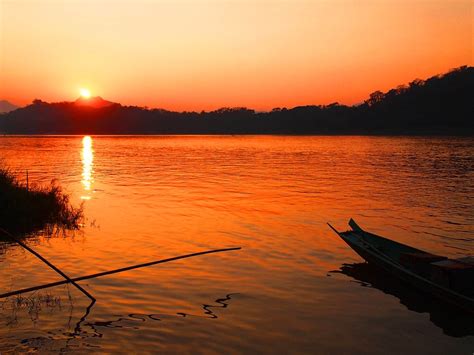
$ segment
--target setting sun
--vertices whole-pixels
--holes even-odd
[[[80,91],[80,93],[81,97],[86,98],[90,98],[91,96],[91,94],[89,90],[85,88],[81,88]]]

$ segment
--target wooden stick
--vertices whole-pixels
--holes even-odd
[[[242,247],[234,247],[230,248],[211,250],[189,254],[184,255],[160,260],[117,269],[93,274],[79,277],[68,280],[64,280],[46,284],[18,290],[9,292],[8,293],[0,294],[0,299],[24,293],[66,284],[70,282],[76,282],[122,272],[130,270],[173,261],[207,254],[230,251],[236,250],[240,250]]]
[[[2,228],[0,228],[0,231],[9,237],[18,244],[28,251],[34,255],[59,274],[65,278],[68,283],[71,283],[78,289],[93,301],[95,302],[96,300],[92,295],[79,285],[73,280],[71,279],[63,272],[34,250],[21,241],[10,233],[5,230]]]

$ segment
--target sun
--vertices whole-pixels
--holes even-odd
[[[91,94],[89,90],[85,88],[82,88],[81,87],[80,92],[81,97],[86,98],[86,99],[91,97]]]

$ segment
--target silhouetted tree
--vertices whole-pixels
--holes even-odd
[[[291,108],[276,108],[268,112],[259,112],[243,107],[225,107],[209,112],[174,112],[162,109],[150,109],[143,107],[114,104],[98,108],[76,105],[70,102],[47,103],[35,98],[32,105],[4,114],[0,118],[0,132],[5,133],[32,134],[46,134],[50,133],[65,134],[459,134],[474,134],[472,119],[474,111],[474,101],[471,96],[474,91],[474,68],[465,66],[453,70],[443,75],[436,75],[424,81],[419,79],[414,80],[407,86],[401,85],[386,92],[376,91],[362,104],[355,106],[345,106],[336,102],[323,106],[308,105]]]
[[[369,99],[366,101],[370,107],[380,102],[384,99],[385,95],[383,92],[379,91],[375,91],[369,95]]]

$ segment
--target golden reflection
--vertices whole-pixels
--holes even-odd
[[[93,180],[93,153],[94,153],[92,145],[92,138],[89,136],[84,136],[82,140],[82,150],[81,155],[83,168],[82,175],[82,183],[85,191],[91,191]],[[90,196],[82,196],[82,199],[90,199]]]

